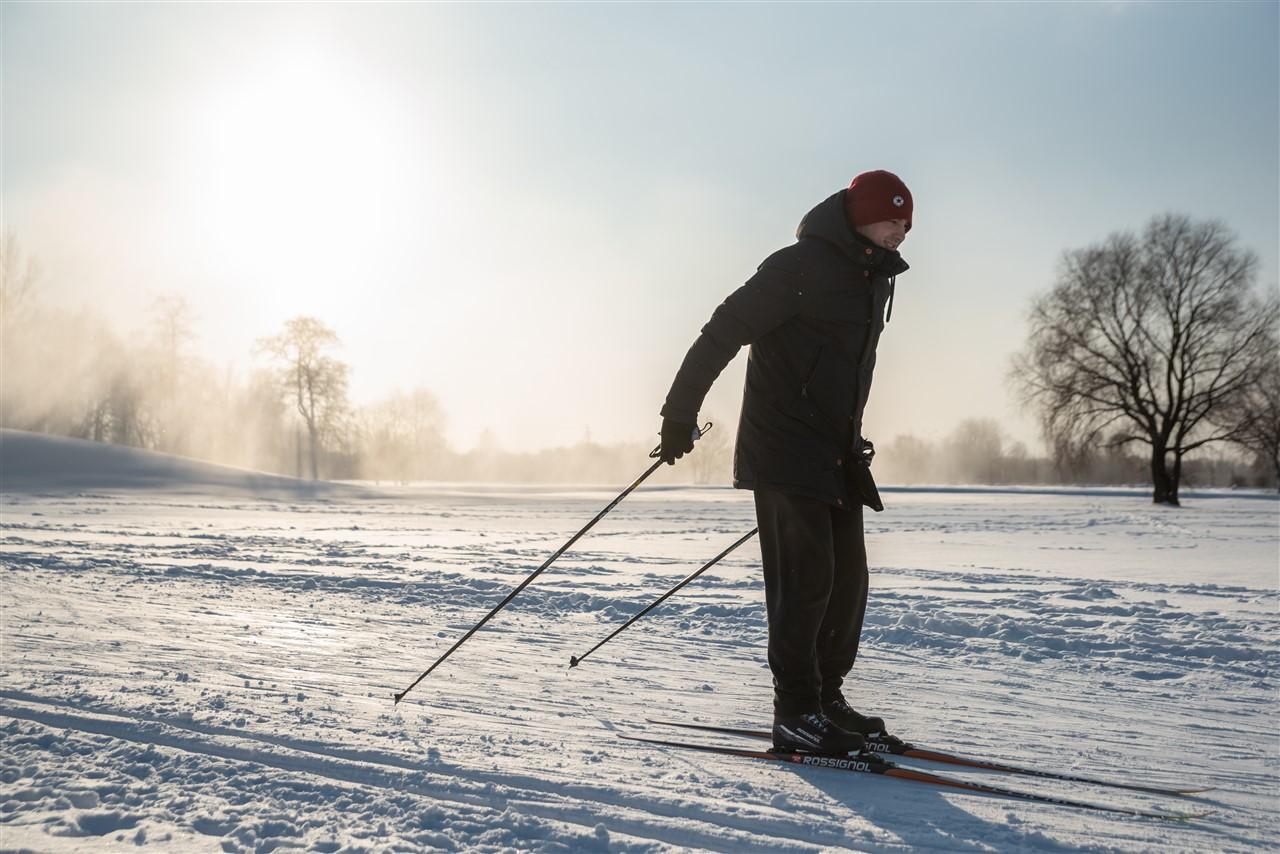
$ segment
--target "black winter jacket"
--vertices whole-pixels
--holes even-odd
[[[891,311],[895,277],[909,268],[898,252],[876,246],[854,231],[845,218],[844,191],[839,191],[812,209],[799,224],[796,243],[770,255],[744,285],[730,295],[714,312],[682,362],[660,414],[667,417],[694,422],[710,386],[742,346],[751,344],[734,459],[734,486],[743,489],[769,488],[820,499],[845,508],[853,501],[882,510],[869,470],[860,457],[862,419],[871,384],[878,339]]]

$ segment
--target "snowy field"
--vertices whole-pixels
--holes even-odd
[[[741,725],[768,723],[770,690],[758,548],[753,541],[573,671],[566,663],[755,524],[749,494],[725,488],[662,488],[636,492],[398,706],[390,699],[615,495],[622,485],[588,489],[460,486],[302,491],[232,472],[4,434],[2,642],[0,671],[0,849],[46,851],[425,851],[429,850],[1010,851],[1245,851],[1274,849],[1280,830],[1280,718],[1277,714],[1277,574],[1280,570],[1280,503],[1263,495],[1187,494],[1184,509],[1154,508],[1139,491],[885,491],[886,512],[866,517],[873,584],[862,655],[848,693],[855,706],[884,715],[899,734],[919,744],[1051,769],[1217,789],[1196,799],[1177,799],[903,761],[931,771],[1094,801],[1155,808],[1212,808],[1210,818],[1181,823],[1102,814],[942,790],[911,782],[655,748],[618,739],[653,715]]]

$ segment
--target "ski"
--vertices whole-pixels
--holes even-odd
[[[694,743],[619,734],[620,738],[634,742],[721,755],[790,763],[853,773],[868,773],[1007,798],[1096,811],[1176,821],[1183,821],[1201,818],[1210,813],[1206,811],[1174,813],[1088,802],[956,779],[906,768],[872,753],[844,757],[795,752],[774,752],[699,743]]]
[[[887,754],[935,762],[1054,780],[1083,783],[1160,795],[1185,796],[1211,791],[1213,787],[1185,788],[1169,788],[1030,768],[945,752],[920,748],[892,737],[878,735],[867,737],[867,753]],[[727,727],[685,722],[646,719],[651,724],[770,740],[773,736],[769,730]]]

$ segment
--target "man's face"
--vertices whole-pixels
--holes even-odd
[[[896,250],[906,238],[907,219],[893,219],[865,225],[856,226],[856,231],[878,246],[891,250]]]

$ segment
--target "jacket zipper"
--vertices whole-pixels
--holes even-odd
[[[813,359],[812,363],[801,384],[800,397],[807,399],[807,387],[812,378],[815,373],[823,351],[823,347],[821,344],[817,350]]]

